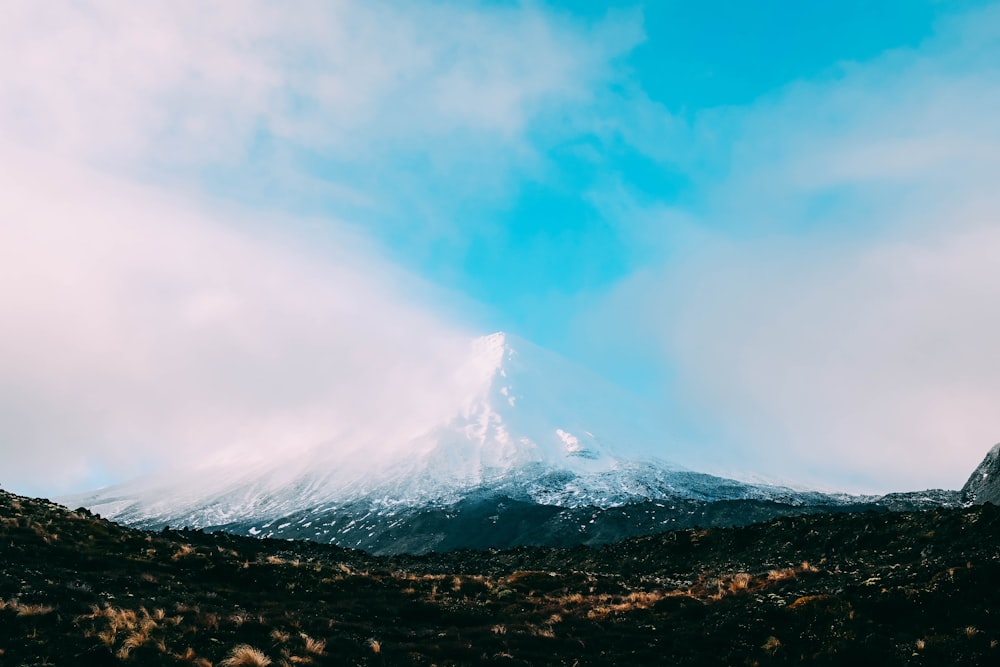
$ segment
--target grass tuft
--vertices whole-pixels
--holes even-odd
[[[258,649],[246,644],[242,644],[233,648],[227,656],[219,663],[220,667],[266,667],[272,663],[271,659]]]
[[[306,652],[321,656],[325,652],[326,640],[318,640],[311,637],[304,633],[302,633],[301,637],[304,641]]]

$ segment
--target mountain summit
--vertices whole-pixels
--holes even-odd
[[[634,413],[636,403],[624,397],[624,392],[585,370],[537,346],[509,334],[499,332],[472,340],[470,356],[459,370],[469,389],[455,415],[450,421],[431,430],[424,439],[433,455],[444,467],[471,462],[473,476],[484,478],[496,473],[536,464],[577,472],[593,472],[611,469],[618,463],[610,442],[631,435],[607,423],[612,410],[624,408],[622,403],[629,402]]]
[[[588,370],[516,336],[500,332],[470,340],[466,354],[434,379],[433,400],[418,417],[397,418],[395,407],[387,404],[383,423],[367,425],[362,432],[348,432],[295,453],[277,452],[267,460],[250,462],[237,460],[140,480],[66,499],[128,521],[212,524],[248,516],[268,516],[326,503],[341,503],[375,498],[384,504],[405,505],[452,501],[479,487],[516,484],[552,475],[572,479],[616,471],[653,443],[639,400]],[[424,391],[417,382],[413,392]]]

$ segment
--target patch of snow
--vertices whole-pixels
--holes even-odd
[[[564,444],[567,452],[574,453],[581,451],[580,441],[577,437],[562,429],[556,429],[557,434]]]
[[[647,494],[676,494],[676,489],[658,472],[666,468],[658,464],[647,469],[632,465],[658,444],[660,431],[652,428],[637,399],[575,364],[509,334],[497,333],[470,341],[469,354],[441,373],[456,387],[453,407],[447,411],[429,413],[424,423],[404,430],[393,422],[392,406],[387,406],[385,424],[373,424],[369,433],[343,433],[303,454],[237,467],[212,468],[195,475],[124,485],[90,494],[79,504],[123,522],[168,523],[172,525],[209,526],[251,520],[266,529],[282,518],[308,511],[315,518],[357,502],[388,512],[395,508],[429,503],[446,506],[479,489],[509,487],[541,503],[578,505],[615,503]]]

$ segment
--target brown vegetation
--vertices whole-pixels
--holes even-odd
[[[597,549],[529,549],[384,558],[314,544],[257,540],[189,531],[141,533],[45,503],[0,493],[0,652],[3,664],[115,664],[238,667],[359,664],[426,665],[508,664],[512,665],[723,664],[906,664],[988,664],[1000,657],[1000,620],[993,615],[992,593],[1000,583],[1000,510],[990,507],[905,514],[823,516],[775,521],[747,528],[689,531],[637,539]]]

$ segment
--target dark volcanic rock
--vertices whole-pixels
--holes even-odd
[[[991,449],[963,487],[961,491],[964,503],[979,504],[989,502],[1000,505],[1000,443]]]
[[[760,499],[729,499],[709,502],[679,497],[634,502],[612,507],[565,507],[498,495],[469,497],[448,505],[407,507],[385,512],[364,503],[307,510],[265,522],[246,521],[202,527],[206,530],[279,539],[305,539],[360,550],[379,555],[416,554],[457,549],[506,549],[523,546],[559,547],[596,546],[671,530],[743,526],[785,516],[812,514],[873,511],[914,511],[963,506],[958,491],[928,490],[873,497],[834,497],[812,492],[780,500]],[[153,521],[140,527],[157,530],[164,526]]]
[[[833,665],[1000,665],[1000,624],[995,592],[1000,586],[1000,508],[991,504],[901,512],[882,509],[782,517],[743,527],[675,530],[597,547],[545,548],[533,547],[381,557],[328,545],[185,530],[143,531],[122,527],[87,513],[0,492],[0,665],[163,665],[394,665],[419,667],[478,665],[611,667],[621,665],[733,666]]]

